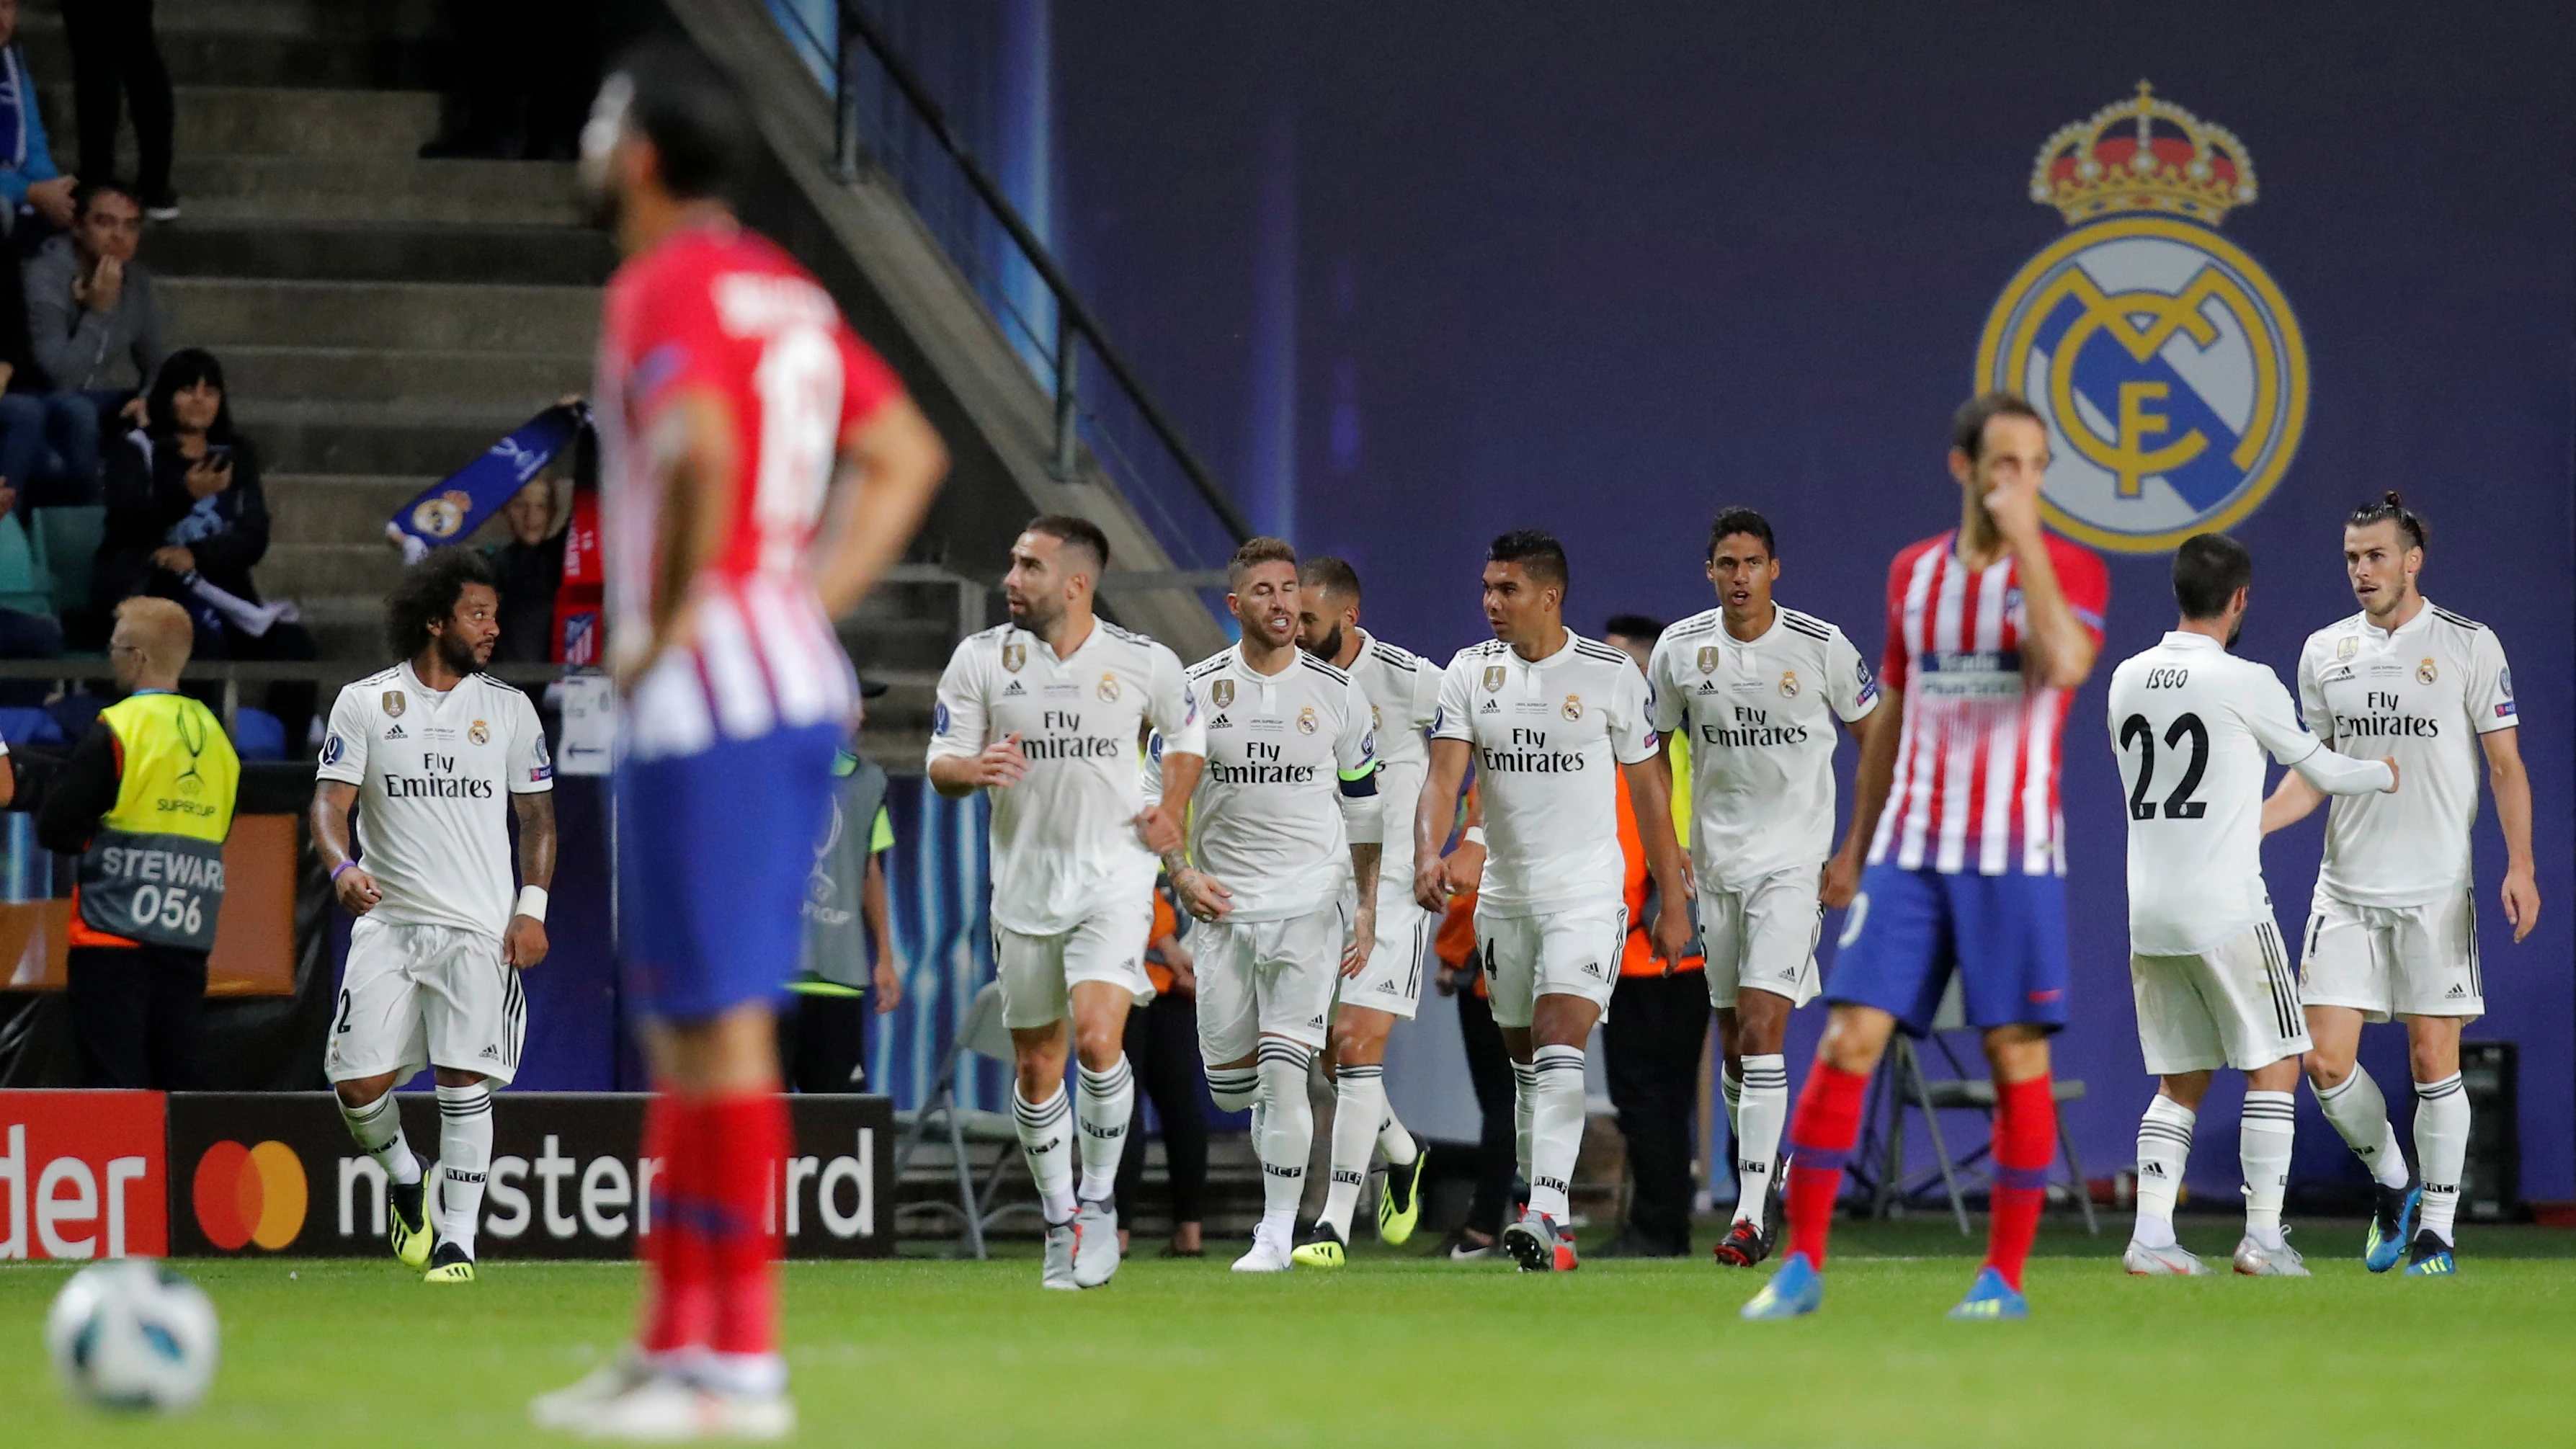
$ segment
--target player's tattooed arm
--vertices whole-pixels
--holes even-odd
[[[941,440],[908,396],[891,398],[850,430],[844,441],[814,563],[815,591],[828,616],[837,619],[860,603],[907,547],[948,469],[948,454]]]
[[[1381,842],[1351,842],[1350,849],[1356,880],[1356,902],[1352,932],[1343,953],[1340,973],[1347,978],[1356,978],[1364,969],[1374,949],[1377,888],[1380,880],[1383,846]]]
[[[2528,776],[2518,750],[2518,728],[2494,730],[2479,737],[2488,764],[2490,785],[2495,797],[2499,823],[2507,842],[2508,864],[2502,887],[2502,904],[2518,945],[2535,928],[2540,907],[2532,845],[2532,807]]]
[[[519,827],[518,864],[522,885],[542,890],[549,889],[557,855],[557,832],[551,792],[539,791],[511,796]],[[544,922],[526,914],[514,914],[505,928],[503,947],[504,963],[523,970],[539,965],[551,949]]]
[[[355,862],[350,841],[349,818],[359,787],[342,781],[319,780],[309,812],[311,833],[341,905],[354,916],[363,916],[381,900],[381,892],[373,878]]]
[[[1182,824],[1187,815],[1190,798],[1201,773],[1205,756],[1186,752],[1166,752],[1162,764],[1162,793],[1160,799],[1138,814],[1133,822],[1146,849],[1164,858],[1168,866],[1179,859],[1184,846]]]
[[[1446,912],[1451,888],[1441,851],[1457,809],[1458,799],[1469,766],[1472,747],[1467,740],[1436,737],[1430,741],[1429,764],[1414,818],[1416,866],[1414,888],[1417,901],[1424,909],[1437,913]]]

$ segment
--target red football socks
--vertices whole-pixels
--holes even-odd
[[[1788,1179],[1788,1210],[1792,1253],[1804,1253],[1815,1268],[1823,1268],[1831,1218],[1839,1194],[1845,1161],[1857,1141],[1869,1076],[1843,1071],[1819,1060],[1812,1066],[1796,1106],[1789,1133],[1792,1158]]]
[[[658,1093],[647,1108],[645,1155],[662,1163],[652,1185],[651,1228],[641,1239],[646,1281],[641,1347],[653,1355],[701,1346],[723,1354],[768,1354],[777,1351],[779,1318],[777,1272],[780,1242],[770,1200],[790,1134],[786,1106],[775,1094],[759,1093],[696,1101]]]
[[[651,1181],[648,1230],[638,1240],[644,1263],[644,1292],[641,1346],[647,1354],[665,1354],[710,1342],[715,1318],[715,1278],[700,1209],[699,1105],[658,1092],[647,1104],[643,1156],[660,1164]]]
[[[1998,1105],[1993,1128],[1992,1154],[1996,1169],[1991,1196],[1989,1251],[1986,1261],[2017,1291],[2021,1289],[2023,1269],[2032,1246],[2045,1197],[2046,1175],[2055,1149],[2055,1118],[2050,1075],[2045,1074],[2023,1081],[1997,1084]]]
[[[702,1109],[710,1137],[706,1153],[713,1170],[708,1194],[717,1211],[711,1246],[717,1283],[712,1347],[720,1354],[771,1354],[779,1343],[778,1263],[782,1246],[771,1204],[791,1132],[786,1104],[773,1092],[717,1098]]]

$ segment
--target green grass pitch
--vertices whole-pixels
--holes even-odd
[[[2372,1278],[2358,1264],[2358,1225],[2313,1223],[2297,1237],[2318,1274],[2313,1280],[2131,1280],[2117,1271],[2121,1223],[2097,1239],[2052,1221],[2026,1279],[2035,1314],[2027,1324],[1951,1324],[1941,1317],[1972,1275],[1975,1250],[1944,1223],[1840,1224],[1824,1313],[1803,1323],[1748,1325],[1734,1315],[1761,1277],[1692,1261],[1594,1263],[1565,1278],[1524,1277],[1502,1265],[1446,1265],[1365,1246],[1347,1270],[1245,1280],[1225,1271],[1233,1243],[1194,1263],[1135,1257],[1104,1291],[1042,1294],[1032,1259],[793,1265],[788,1269],[789,1354],[806,1443],[871,1445],[1537,1445],[2038,1445],[2170,1449],[2183,1445],[2564,1444],[2576,1440],[2576,1234],[2532,1229],[2469,1230],[2456,1279]],[[41,1318],[68,1269],[33,1263],[0,1268],[0,1445],[38,1446],[473,1446],[545,1441],[523,1418],[528,1397],[571,1380],[615,1348],[630,1324],[634,1272],[627,1265],[497,1264],[471,1289],[428,1289],[383,1260],[186,1263],[223,1314],[224,1363],[209,1403],[184,1422],[107,1419],[67,1404],[43,1360]],[[2233,1221],[2184,1219],[2184,1240],[2223,1264]]]

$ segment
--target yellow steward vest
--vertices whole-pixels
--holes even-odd
[[[224,889],[222,845],[231,827],[240,772],[239,759],[216,717],[202,703],[175,693],[137,693],[101,712],[100,720],[114,735],[120,751],[120,785],[115,805],[102,819],[80,864],[81,924],[104,935],[193,950],[211,950]]]

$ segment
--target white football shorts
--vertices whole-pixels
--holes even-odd
[[[1069,1016],[1071,985],[1096,980],[1125,988],[1139,1002],[1149,1002],[1156,993],[1143,965],[1153,926],[1153,896],[1149,893],[1095,910],[1069,931],[1046,935],[1027,935],[995,924],[994,948],[1006,1027],[1017,1031],[1043,1027]]]
[[[1552,994],[1579,996],[1596,1004],[1606,1022],[1628,932],[1628,915],[1624,901],[1607,905],[1571,907],[1534,915],[1495,917],[1478,910],[1474,922],[1484,957],[1490,1003],[1497,1026],[1519,1029],[1530,1027],[1537,997]]]
[[[368,916],[353,923],[342,986],[326,1049],[326,1078],[335,1082],[395,1073],[397,1086],[427,1066],[480,1073],[499,1087],[513,1081],[525,1031],[525,999],[517,970],[502,962],[500,939],[447,925],[389,923]]]
[[[2310,1050],[2299,993],[2277,925],[2265,920],[2204,952],[2178,956],[2133,955],[2130,963],[2142,1053],[2147,1072],[2158,1077],[2227,1067],[2249,1072]]]
[[[1820,988],[1815,956],[1823,919],[1820,898],[1821,866],[1797,866],[1758,877],[1736,892],[1703,888],[1696,902],[1711,1001],[1718,1009],[1733,1010],[1739,990],[1752,987],[1781,997],[1800,1007],[1816,996]]]
[[[2408,907],[2358,906],[2321,897],[2314,904],[2300,966],[2303,1003],[2360,1009],[2368,1021],[2386,1021],[2399,1014],[2477,1019],[2484,1011],[2473,892],[2467,888],[2432,902]]]
[[[1431,941],[1436,918],[1421,908],[1413,896],[1410,872],[1400,881],[1382,879],[1379,884],[1374,945],[1361,974],[1338,981],[1338,1003],[1382,1011],[1407,1021],[1416,1016],[1423,979],[1423,966]]]
[[[1189,938],[1196,952],[1197,1020],[1202,1059],[1208,1066],[1221,1066],[1253,1058],[1263,1035],[1283,1037],[1317,1050],[1323,1046],[1348,929],[1346,907],[1339,901],[1292,918],[1247,922],[1224,920],[1196,925]]]

